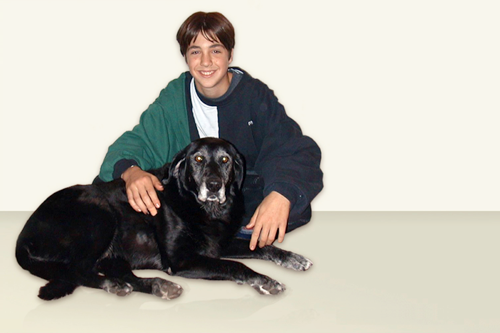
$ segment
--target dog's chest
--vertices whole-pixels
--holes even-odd
[[[220,244],[212,239],[208,238],[201,242],[201,243],[198,249],[198,254],[208,257],[213,258],[220,258],[221,254],[221,248]]]
[[[214,258],[220,258],[221,252],[221,244],[224,238],[223,231],[216,227],[212,226],[203,227],[203,226],[194,232],[195,238],[195,244],[196,252],[201,255]]]

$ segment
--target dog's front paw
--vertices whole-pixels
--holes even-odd
[[[313,262],[305,257],[302,256],[298,254],[293,253],[289,253],[291,254],[284,260],[279,263],[278,264],[286,268],[289,268],[298,271],[305,271],[309,269],[313,264]]]
[[[133,287],[129,284],[123,281],[106,279],[101,285],[102,289],[109,293],[115,294],[119,296],[126,296],[133,292]]]
[[[279,282],[268,277],[263,277],[258,279],[256,279],[258,280],[250,284],[251,286],[261,294],[266,295],[277,295],[285,291],[286,288],[285,285]]]
[[[152,291],[153,295],[160,297],[160,298],[169,300],[177,298],[181,295],[183,290],[181,286],[175,283],[159,278],[155,278],[152,284]]]

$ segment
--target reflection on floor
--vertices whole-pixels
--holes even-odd
[[[250,287],[227,282],[202,281],[171,277],[157,271],[141,271],[136,274],[146,277],[164,277],[182,285],[185,293],[174,301],[165,301],[149,295],[136,293],[123,298],[98,290],[80,287],[72,295],[56,301],[44,302],[36,297],[39,287],[46,282],[19,268],[14,257],[15,241],[30,212],[0,212],[0,262],[2,269],[0,284],[2,291],[0,306],[2,332],[187,332],[308,332],[500,332],[500,270],[499,266],[500,244],[500,212],[315,212],[311,223],[287,235],[281,247],[305,255],[315,263],[308,272],[293,272],[266,262],[244,260],[251,268],[286,284],[287,291],[281,296],[261,296]]]

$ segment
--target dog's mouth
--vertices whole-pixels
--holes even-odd
[[[209,196],[206,199],[206,201],[220,201],[219,197],[217,195],[213,194]]]
[[[210,194],[204,195],[201,193],[199,193],[198,198],[199,201],[203,203],[208,203],[206,202],[212,203],[216,203],[223,204],[226,200],[226,199],[225,195],[220,195],[219,193],[215,194]]]

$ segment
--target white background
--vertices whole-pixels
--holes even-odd
[[[500,5],[498,1],[421,1],[335,1],[329,0],[163,1],[141,0],[119,1],[29,1],[0,1],[0,211],[33,210],[52,192],[75,183],[89,183],[96,176],[108,146],[122,133],[136,125],[139,117],[166,84],[187,69],[174,37],[180,24],[195,11],[221,11],[236,28],[235,66],[240,66],[272,88],[289,113],[301,126],[305,134],[314,138],[322,148],[325,189],[313,202],[313,210],[401,210],[500,210],[500,204],[500,60]]]

